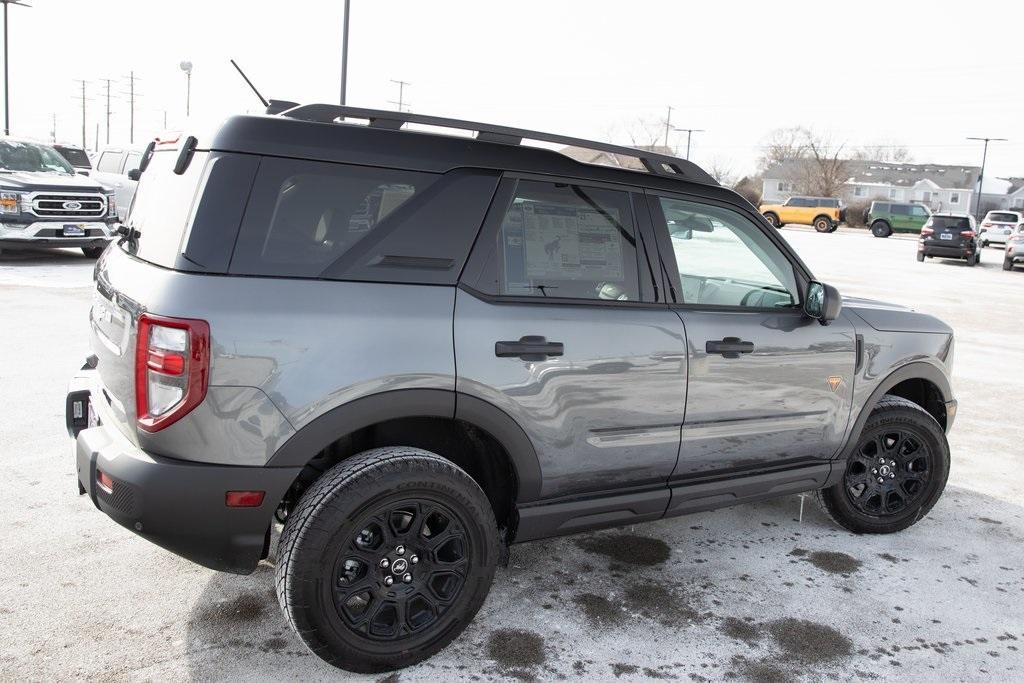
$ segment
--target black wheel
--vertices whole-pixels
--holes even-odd
[[[966,259],[966,265],[969,267],[973,267],[977,264],[979,259],[977,254],[969,255]]]
[[[942,429],[933,417],[916,404],[900,397],[885,396],[873,410],[847,463],[843,481],[817,492],[818,501],[827,514],[838,524],[856,533],[891,533],[908,528],[927,514],[942,494],[948,477],[950,457],[948,444]]]
[[[922,262],[925,260],[925,256],[923,252],[918,252],[917,255],[917,260],[918,262]]]
[[[1002,269],[1006,271],[1009,271],[1013,269],[1013,263],[1012,259],[1004,258]]]
[[[878,238],[888,238],[892,233],[891,226],[885,221],[880,220],[874,222],[871,226],[872,235]]]
[[[83,247],[82,251],[86,257],[95,259],[101,255],[105,249],[105,247]]]
[[[500,552],[495,517],[483,491],[465,471],[437,455],[416,448],[396,447],[370,450],[339,463],[315,482],[288,516],[279,544],[275,579],[279,602],[292,627],[311,651],[329,663],[349,671],[367,673],[398,669],[429,658],[457,637],[473,618],[489,592]]]
[[[826,216],[817,216],[813,222],[813,226],[816,231],[820,233],[827,233],[832,231],[832,220]]]
[[[777,215],[777,214],[770,212],[764,214],[764,217],[769,224],[776,228],[781,227],[781,224]]]
[[[981,242],[981,247],[984,248],[988,247],[989,246],[989,242],[986,240]]]

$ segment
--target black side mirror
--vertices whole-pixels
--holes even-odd
[[[806,315],[817,320],[823,325],[827,325],[838,317],[842,309],[842,298],[837,289],[829,285],[812,280],[808,285],[804,303],[804,311]]]
[[[139,181],[140,177],[141,177],[141,173],[140,169],[136,168],[128,171],[127,176],[129,180],[135,181]]]

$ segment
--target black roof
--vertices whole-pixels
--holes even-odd
[[[476,125],[477,137],[464,137],[417,130],[401,129],[396,125],[364,125],[289,117],[290,110],[281,115],[240,115],[229,118],[207,144],[201,139],[198,147],[206,149],[443,173],[456,168],[469,167],[569,177],[679,192],[698,190],[703,195],[735,202],[737,194],[718,185],[707,173],[691,162],[646,151],[540,133],[454,120],[384,112],[402,120],[413,118],[434,121],[446,121],[456,125],[445,126],[466,130]],[[628,154],[654,166],[651,170],[641,171],[583,163],[554,150],[520,145],[514,134],[521,134],[522,138],[551,141]],[[322,108],[312,114],[323,118],[323,112],[343,111],[373,112],[329,105],[307,105]],[[674,165],[674,171],[660,169],[661,163]]]

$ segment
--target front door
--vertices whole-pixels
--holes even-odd
[[[688,348],[688,389],[679,460],[672,479],[679,480],[723,473],[796,465],[831,458],[840,447],[849,416],[855,369],[855,332],[843,315],[826,327],[802,313],[800,292],[806,279],[785,254],[785,249],[747,215],[728,207],[681,197],[653,196],[649,200],[661,252],[675,292],[673,308],[685,325]]]
[[[654,273],[638,229],[634,205],[646,212],[643,196],[609,188],[527,179],[504,179],[457,292],[454,329],[458,391],[495,405],[516,421],[530,439],[537,454],[542,476],[541,499],[591,492],[650,488],[661,503],[651,516],[660,516],[667,501],[666,481],[676,463],[686,390],[685,339],[681,320],[662,303],[655,303]]]

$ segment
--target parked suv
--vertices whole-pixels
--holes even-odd
[[[1024,223],[1024,213],[1013,211],[989,211],[981,222],[978,238],[982,247],[986,247],[990,244],[1006,244],[1010,236],[1014,234]]]
[[[643,151],[529,131],[395,112],[306,104],[273,116],[234,116],[214,136],[159,144],[143,157],[141,182],[120,242],[99,259],[90,321],[93,351],[66,394],[66,419],[76,450],[79,491],[117,523],[167,549],[210,568],[247,575],[269,554],[275,519],[284,523],[274,554],[277,596],[287,619],[311,651],[336,666],[365,673],[400,668],[429,657],[457,637],[480,608],[509,544],[650,520],[812,490],[835,522],[857,533],[888,533],[908,528],[928,512],[944,490],[950,459],[946,437],[957,408],[949,382],[953,353],[953,330],[931,316],[887,304],[847,298],[820,282],[755,208],[690,162]],[[524,138],[638,157],[646,172],[581,163],[550,149],[522,146]],[[476,139],[400,129],[407,123],[474,131]]]
[[[98,257],[112,237],[117,215],[116,200],[109,190],[92,179],[75,173],[74,168],[51,146],[3,137],[0,141],[0,252],[6,249],[76,247],[92,258]]]
[[[795,196],[789,198],[784,204],[765,204],[760,206],[759,210],[768,222],[775,227],[781,227],[789,223],[813,225],[817,232],[834,232],[845,218],[842,203],[839,199],[822,197],[809,197]]]
[[[938,257],[965,260],[967,266],[974,266],[980,262],[981,255],[979,241],[976,234],[974,217],[966,214],[950,213],[938,213],[932,215],[922,228],[918,245],[917,260],[921,263],[925,258]]]
[[[868,226],[875,237],[882,238],[888,237],[895,232],[910,232],[919,233],[932,214],[926,206],[914,203],[905,203],[885,201],[873,201],[864,216],[864,224]]]
[[[145,150],[144,146],[109,146],[102,149],[95,157],[95,169],[92,175],[99,181],[112,188],[115,192],[117,203],[120,208],[119,218],[123,219],[130,205],[138,184],[138,170],[142,156]]]
[[[1019,264],[1024,263],[1024,225],[1017,228],[1015,233],[1008,237],[1005,249],[1003,265],[1003,270],[1013,270],[1014,266]]]

